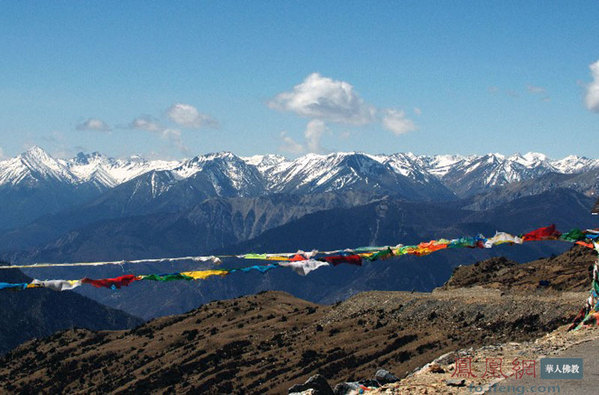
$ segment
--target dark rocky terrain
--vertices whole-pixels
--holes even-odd
[[[74,328],[86,328],[94,330],[132,328],[143,322],[140,318],[135,317],[119,310],[113,309],[71,291],[58,292],[47,289],[31,289],[23,291],[4,290],[0,292],[0,315],[3,321],[0,327],[0,354],[5,352],[30,339],[48,336],[59,330]],[[31,279],[18,270],[0,270],[0,281],[13,283],[30,282]]]
[[[281,292],[268,292],[236,299],[212,302],[182,315],[159,318],[128,331],[93,331],[77,329],[60,332],[49,338],[31,341],[15,349],[0,360],[0,381],[3,392],[20,393],[43,391],[48,393],[69,392],[135,393],[152,391],[158,393],[285,393],[292,384],[304,382],[311,375],[320,373],[332,384],[371,376],[381,366],[401,377],[414,369],[451,350],[492,343],[533,339],[570,321],[583,303],[586,292],[558,292],[585,288],[579,272],[586,273],[590,255],[576,247],[562,256],[530,264],[547,267],[547,273],[560,273],[560,289],[549,290],[539,286],[537,277],[521,275],[521,267],[495,259],[472,266],[468,274],[458,269],[446,287],[430,293],[388,292],[369,292],[358,294],[343,302],[327,306],[310,303]],[[498,276],[510,286],[500,291],[491,280],[481,286],[474,279]],[[459,282],[465,287],[455,288]]]
[[[489,259],[470,266],[460,266],[455,269],[450,280],[441,288],[446,290],[458,288],[476,286],[476,285],[504,290],[532,291],[536,290],[551,291],[587,291],[590,286],[593,264],[597,258],[597,252],[592,249],[577,245],[563,254],[522,264],[500,257]]]

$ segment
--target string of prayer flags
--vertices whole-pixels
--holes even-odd
[[[473,237],[468,236],[452,239],[442,239],[426,241],[415,245],[402,245],[374,247],[366,247],[329,251],[312,250],[308,252],[301,250],[291,253],[274,253],[234,255],[206,256],[144,259],[129,261],[81,262],[73,263],[20,265],[12,266],[0,266],[0,269],[9,268],[30,268],[76,266],[152,262],[177,262],[190,259],[195,262],[211,262],[218,265],[223,258],[235,258],[255,260],[263,260],[265,264],[225,269],[212,268],[204,270],[156,274],[145,274],[139,275],[129,274],[113,278],[99,279],[84,278],[79,280],[33,280],[29,283],[10,283],[0,282],[0,290],[20,290],[32,288],[46,288],[58,291],[72,290],[86,283],[98,288],[107,288],[115,290],[138,281],[154,281],[161,282],[203,280],[213,277],[223,277],[236,272],[245,273],[255,271],[262,273],[281,267],[289,268],[299,275],[305,276],[317,269],[341,264],[362,265],[363,260],[373,262],[397,256],[407,255],[422,256],[450,248],[490,248],[503,244],[520,244],[527,242],[546,240],[559,240],[578,244],[592,248],[599,248],[595,241],[599,236],[599,229],[573,229],[563,234],[556,229],[555,224],[534,230],[521,236],[517,236],[504,232],[497,232],[490,239],[480,235]],[[599,298],[599,268],[593,283],[593,296],[595,302]]]
[[[88,266],[119,265],[130,264],[153,263],[164,263],[168,262],[172,263],[182,261],[205,262],[211,262],[217,265],[222,263],[221,258],[229,257],[231,256],[222,256],[218,257],[214,256],[186,256],[184,257],[160,258],[155,258],[132,260],[103,261],[93,262],[58,263],[39,263],[19,265],[0,265],[0,269],[31,268],[63,267]]]

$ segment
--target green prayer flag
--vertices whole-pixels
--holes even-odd
[[[158,275],[159,274],[144,275],[142,279],[144,280],[148,280],[164,282],[170,281],[183,280],[193,280],[193,278],[179,273],[172,273],[174,274]]]

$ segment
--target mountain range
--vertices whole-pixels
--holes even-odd
[[[355,152],[320,155],[310,154],[291,160],[275,155],[260,155],[249,157],[240,157],[228,152],[206,154],[180,161],[146,160],[136,155],[126,159],[114,159],[96,152],[89,154],[80,153],[72,159],[56,159],[36,145],[16,157],[0,161],[0,229],[10,229],[22,226],[47,215],[82,206],[93,207],[102,212],[93,215],[95,220],[98,215],[103,219],[161,212],[174,212],[189,208],[210,198],[257,197],[278,194],[292,194],[309,195],[321,193],[353,191],[381,195],[390,194],[407,200],[422,201],[442,201],[462,199],[489,192],[495,187],[533,180],[550,175],[562,175],[550,186],[599,169],[599,160],[573,156],[553,161],[542,154],[532,153],[507,156],[496,154],[462,156],[453,155],[420,156],[409,153],[398,153],[390,155],[373,155]],[[583,185],[572,183],[568,186],[588,195],[597,194],[596,176]]]
[[[417,155],[410,153],[382,154],[374,155],[357,152],[322,154],[309,154],[290,160],[278,155],[267,154],[248,157],[239,157],[229,152],[211,153],[183,160],[148,160],[136,155],[125,159],[115,159],[96,152],[90,154],[80,153],[69,159],[55,159],[39,146],[34,146],[25,152],[13,158],[0,161],[0,186],[29,187],[45,183],[53,183],[76,186],[87,185],[101,191],[113,188],[148,173],[166,172],[175,183],[202,173],[211,180],[217,194],[222,197],[231,194],[247,196],[281,192],[322,192],[338,190],[361,182],[375,188],[398,188],[386,185],[385,181],[400,180],[402,176],[420,184],[438,186],[437,181],[459,196],[472,195],[475,191],[465,192],[469,183],[462,180],[468,175],[469,180],[478,179],[480,187],[490,187],[533,178],[550,172],[566,174],[581,173],[588,170],[599,168],[599,159],[591,159],[572,155],[558,160],[553,160],[540,153],[515,154],[510,156],[494,153],[483,155]],[[156,195],[165,192],[158,183],[153,191]]]
[[[37,146],[20,155],[0,162],[0,257],[14,263],[110,260],[230,253],[344,248],[363,245],[408,244],[440,237],[456,237],[481,233],[491,235],[497,230],[519,233],[555,222],[560,228],[597,226],[589,211],[598,192],[599,160],[573,156],[556,161],[539,154],[503,156],[499,154],[418,156],[408,153],[381,155],[354,153],[310,154],[291,160],[273,154],[241,158],[231,153],[212,153],[181,161],[154,161],[136,157],[116,160],[98,153],[80,154],[71,159],[55,159]],[[181,284],[137,284],[117,292],[80,287],[76,292],[146,319],[167,314],[180,313],[215,299],[224,299],[271,289],[283,290],[314,302],[329,303],[369,289],[408,290],[430,290],[444,282],[455,266],[490,257],[495,251],[454,251],[423,258],[408,258],[357,268],[336,268],[334,272],[324,269],[302,279],[284,270],[263,274],[232,275],[224,279]],[[28,270],[26,274],[40,278],[114,277],[125,270],[151,274],[198,267],[188,262],[188,266],[150,265],[132,267]],[[500,253],[520,261],[563,252],[565,245],[553,244],[501,249]]]

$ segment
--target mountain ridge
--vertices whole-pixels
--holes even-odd
[[[47,289],[31,289],[26,291],[16,292],[4,291],[0,293],[0,313],[3,318],[3,324],[0,328],[0,354],[8,351],[23,342],[36,338],[48,336],[59,330],[64,330],[76,327],[97,330],[111,330],[132,328],[142,323],[141,319],[122,311],[113,309],[72,291],[58,292]],[[29,282],[33,280],[17,269],[6,269],[0,271],[0,282]]]
[[[0,162],[0,229],[18,228],[45,216],[80,208],[87,212],[81,218],[93,216],[103,219],[153,213],[176,212],[211,198],[256,197],[277,194],[312,194],[349,191],[391,195],[414,201],[452,201],[487,194],[491,203],[496,187],[527,188],[532,191],[531,182],[542,179],[546,189],[559,182],[590,196],[597,196],[599,189],[598,175],[599,160],[573,156],[551,161],[545,154],[532,153],[507,156],[499,154],[475,155],[416,155],[411,153],[379,154],[375,155],[358,152],[341,152],[326,154],[307,154],[291,160],[272,154],[241,157],[229,152],[210,153],[179,161],[147,160],[135,155],[125,159],[115,159],[96,152],[89,154],[80,153],[72,159],[56,159],[35,145],[24,153]]]
[[[486,162],[503,175],[503,179],[498,176],[488,176],[488,185],[499,185],[503,182],[511,182],[529,178],[536,173],[555,172],[565,174],[579,173],[586,169],[599,168],[599,159],[592,159],[571,155],[555,161],[540,153],[515,154],[508,156],[496,153],[481,155],[416,155],[412,153],[370,154],[356,151],[325,154],[307,154],[291,160],[279,155],[269,154],[244,157],[225,151],[194,156],[193,158],[180,160],[148,160],[135,155],[125,159],[116,159],[97,152],[86,154],[81,152],[71,159],[55,159],[40,147],[34,146],[25,152],[15,157],[0,161],[0,185],[11,183],[15,185],[26,179],[34,178],[31,173],[77,184],[88,182],[93,179],[100,185],[109,188],[119,185],[143,174],[157,170],[171,171],[181,179],[189,177],[202,170],[205,165],[215,161],[231,162],[232,161],[242,162],[254,168],[272,184],[268,189],[279,193],[283,188],[276,179],[287,173],[292,169],[297,173],[302,169],[310,168],[308,174],[311,178],[314,173],[313,168],[326,164],[333,164],[341,158],[356,157],[368,158],[383,165],[389,165],[398,174],[416,179],[432,177],[442,179],[450,176],[448,169],[457,167],[460,172],[469,173]]]

